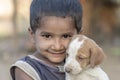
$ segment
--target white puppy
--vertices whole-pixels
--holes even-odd
[[[109,80],[108,76],[107,75],[99,66],[105,57],[103,50],[91,39],[83,35],[77,35],[74,37],[73,38],[68,48],[67,53],[66,62],[64,67],[66,72],[66,80]]]

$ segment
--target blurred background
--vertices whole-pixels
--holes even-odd
[[[93,39],[102,47],[107,57],[103,64],[101,65],[103,69],[108,75],[110,78],[110,80],[119,80],[120,78],[120,0],[79,0],[82,5],[83,9],[83,29],[82,27],[83,34],[84,34]],[[0,0],[0,71],[0,79],[3,80],[10,80],[10,76],[9,71],[10,65],[14,63],[17,60],[26,55],[28,55],[32,53],[35,49],[33,44],[31,42],[30,35],[29,37],[28,30],[29,25],[30,27],[29,20],[29,9],[31,1],[32,0]]]

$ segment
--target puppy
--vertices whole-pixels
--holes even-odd
[[[102,49],[91,39],[83,35],[77,35],[75,36],[74,36],[68,47],[67,52],[66,61],[64,67],[66,74],[66,80],[109,80],[108,76],[107,75],[99,66],[105,57],[105,55]]]

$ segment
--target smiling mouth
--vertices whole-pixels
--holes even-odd
[[[53,51],[48,51],[49,53],[58,55],[61,54],[65,54],[65,51],[61,51],[57,52]]]

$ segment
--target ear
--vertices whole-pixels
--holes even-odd
[[[105,55],[102,49],[103,48],[98,47],[100,46],[96,46],[90,49],[90,51],[91,56],[90,57],[90,63],[91,67],[94,67],[102,63],[105,57]]]
[[[29,26],[28,31],[31,37],[31,40],[34,44],[35,40],[35,34],[31,28]]]

